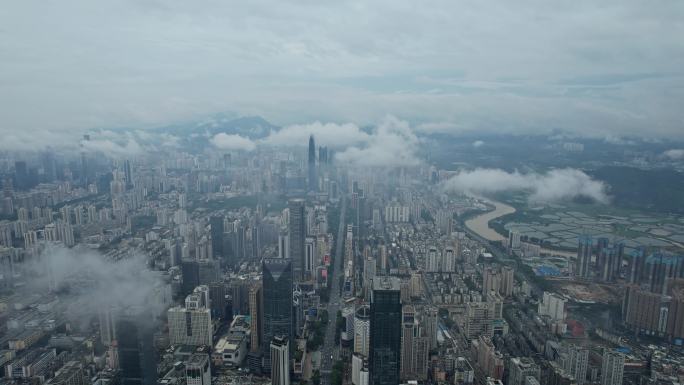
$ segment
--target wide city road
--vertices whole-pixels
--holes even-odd
[[[342,196],[340,210],[340,219],[337,237],[335,240],[335,253],[331,263],[334,265],[333,271],[333,275],[329,277],[330,293],[327,309],[329,317],[329,322],[327,326],[324,339],[324,343],[320,350],[321,354],[321,383],[324,385],[330,385],[330,374],[332,370],[333,363],[339,359],[339,350],[338,341],[335,341],[336,315],[341,306],[341,301],[339,284],[339,280],[343,270],[343,252],[344,236],[346,227],[345,223],[346,205],[346,197]]]

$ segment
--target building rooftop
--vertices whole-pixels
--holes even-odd
[[[400,282],[398,278],[394,277],[387,277],[383,276],[373,280],[373,290],[381,290],[390,291],[394,290],[399,291],[400,289]]]

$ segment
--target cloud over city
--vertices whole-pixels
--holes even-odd
[[[684,149],[672,149],[664,152],[663,155],[668,158],[672,160],[679,160],[684,159]]]
[[[210,141],[213,146],[220,150],[235,151],[251,151],[256,148],[256,144],[250,139],[246,137],[239,135],[233,134],[219,133],[212,137]]]
[[[510,172],[499,169],[487,169],[479,168],[468,171],[461,171],[443,183],[443,188],[448,191],[476,194],[488,194],[509,191],[519,191],[528,192],[530,202],[546,202],[565,201],[580,197],[585,197],[604,204],[610,202],[606,184],[592,178],[581,170],[569,168],[561,169],[554,169],[544,173],[522,173],[518,171]]]
[[[350,146],[368,142],[371,136],[363,131],[356,125],[352,123],[336,124],[338,123],[324,123],[316,121],[308,124],[299,124],[286,126],[277,131],[272,131],[262,142],[268,145],[295,146],[304,146],[308,144],[308,139],[312,134],[315,138],[317,145],[323,145],[337,148]]]
[[[391,167],[416,166],[421,162],[417,154],[419,140],[408,123],[393,116],[387,116],[375,129],[364,146],[352,146],[336,154],[335,160],[353,167]]]

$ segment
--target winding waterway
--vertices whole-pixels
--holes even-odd
[[[515,208],[509,205],[499,202],[486,199],[480,199],[488,204],[494,206],[494,210],[477,216],[466,221],[465,224],[470,230],[476,233],[480,236],[490,241],[505,241],[505,238],[500,234],[488,226],[490,221],[505,215],[511,214],[516,212]]]
[[[483,198],[478,198],[487,204],[495,207],[495,209],[477,216],[466,221],[465,224],[470,230],[476,233],[480,236],[490,241],[506,241],[507,239],[493,229],[489,227],[489,222],[497,218],[517,212],[515,208],[504,203]],[[541,248],[540,252],[543,254],[559,255],[567,257],[575,257],[577,252],[562,251],[554,250],[546,248]]]

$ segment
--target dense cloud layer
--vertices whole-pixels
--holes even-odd
[[[684,3],[678,0],[663,0],[656,5],[633,0],[577,1],[558,4],[539,0],[458,2],[442,0],[423,6],[412,2],[380,1],[294,2],[209,2],[199,5],[180,0],[95,2],[88,0],[52,1],[27,0],[6,2],[0,14],[0,52],[0,136],[22,146],[53,132],[80,131],[96,127],[149,127],[195,119],[215,112],[232,111],[240,115],[260,115],[280,125],[317,120],[355,123],[363,127],[391,113],[418,124],[424,131],[545,133],[555,129],[600,137],[648,136],[681,137],[684,66]]]
[[[420,161],[416,153],[419,144],[419,140],[407,122],[398,119],[392,116],[388,116],[377,127],[370,136],[366,144],[362,146],[350,146],[345,150],[337,153],[335,159],[342,164],[348,165],[352,167],[392,167],[413,166],[418,165]]]
[[[445,182],[443,187],[448,190],[466,193],[480,194],[495,193],[507,191],[524,191],[530,193],[529,200],[533,202],[549,202],[569,200],[579,197],[585,197],[590,198],[597,202],[606,203],[610,201],[606,186],[603,182],[595,180],[580,170],[568,168],[564,169],[554,169],[542,174],[536,173],[507,172],[500,169],[477,169],[469,171],[462,171]]]

